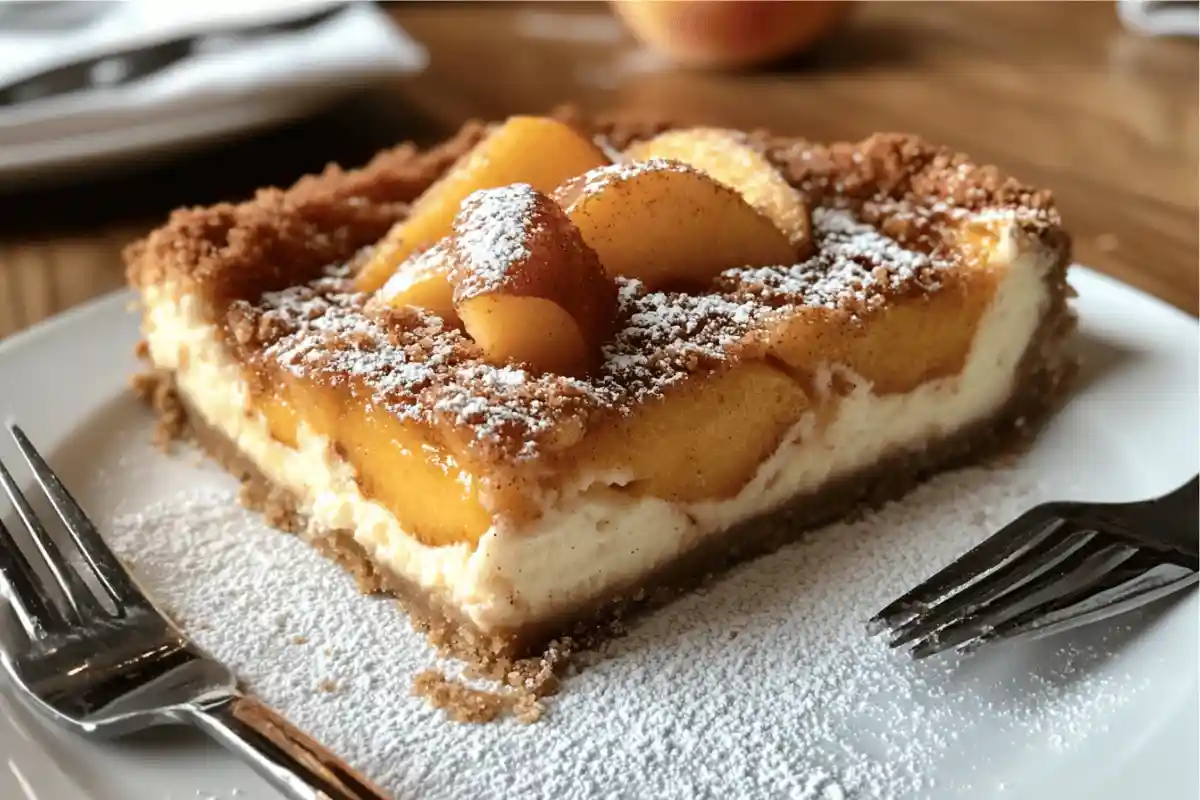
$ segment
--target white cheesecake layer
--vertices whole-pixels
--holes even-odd
[[[1013,231],[1003,237],[992,264],[1007,264],[1007,275],[981,321],[965,369],[956,376],[932,381],[905,395],[877,396],[867,382],[845,374],[856,387],[839,403],[833,421],[817,430],[811,418],[802,419],[737,497],[684,505],[612,491],[613,475],[600,476],[577,493],[557,499],[539,521],[515,531],[494,526],[473,549],[465,544],[431,548],[408,534],[388,510],[359,493],[351,466],[337,458],[327,440],[301,425],[297,449],[274,440],[262,415],[246,413],[248,392],[237,363],[231,360],[195,298],[149,288],[144,292],[146,338],[156,366],[174,371],[178,388],[206,422],[229,438],[270,480],[294,493],[302,510],[309,514],[312,534],[347,529],[375,562],[455,605],[483,631],[513,629],[580,604],[630,582],[731,525],[773,509],[793,496],[817,490],[832,479],[870,467],[889,453],[920,449],[929,441],[991,416],[1012,394],[1016,370],[1050,300],[1042,276],[1049,265],[1019,250]]]

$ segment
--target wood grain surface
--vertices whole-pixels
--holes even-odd
[[[689,121],[743,127],[765,126],[819,140],[856,139],[881,130],[912,131],[1000,166],[1028,182],[1053,189],[1075,240],[1077,259],[1195,314],[1197,310],[1198,53],[1196,40],[1143,39],[1120,29],[1112,3],[861,3],[844,26],[806,57],[767,71],[731,75],[670,70],[638,47],[602,4],[498,3],[389,5],[389,12],[431,52],[429,70],[360,95],[312,119],[167,159],[146,160],[115,175],[73,175],[54,186],[0,189],[0,337],[122,285],[121,246],[159,223],[173,207],[246,197],[258,186],[284,184],[331,161],[359,164],[377,149],[407,138],[427,144],[453,131],[464,119],[543,111],[568,101],[594,111],[641,111]]]

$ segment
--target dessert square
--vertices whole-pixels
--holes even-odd
[[[769,551],[862,505],[892,499],[935,471],[980,458],[1043,418],[1060,392],[1071,316],[1066,278],[1071,246],[1049,194],[910,135],[879,134],[857,143],[825,145],[765,133],[516,116],[497,124],[471,124],[431,151],[404,144],[354,172],[332,167],[285,190],[263,189],[249,202],[183,210],[126,252],[129,282],[141,295],[144,354],[154,373],[140,385],[176,433],[186,430],[246,484],[245,499],[351,568],[365,590],[395,593],[421,624],[465,658],[521,657],[558,638],[603,636],[631,610],[662,602],[740,560]]]

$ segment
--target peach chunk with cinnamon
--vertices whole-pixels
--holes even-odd
[[[633,161],[661,158],[676,160],[696,168],[738,192],[749,204],[775,224],[790,240],[800,260],[812,255],[813,247],[810,209],[799,191],[791,185],[767,158],[750,144],[745,134],[735,131],[712,128],[692,128],[668,131],[646,141],[636,143],[625,150],[625,156]]]
[[[617,288],[607,277],[597,257],[558,205],[531,186],[523,183],[475,192],[464,201],[446,245],[453,265],[449,273],[455,310],[486,359],[494,363],[523,363],[540,372],[581,374],[597,363],[601,345],[611,332],[616,310]]]
[[[667,388],[661,397],[647,399],[626,415],[615,415],[592,430],[566,457],[601,474],[624,474],[627,493],[656,497],[675,502],[695,502],[735,496],[753,478],[763,461],[778,447],[788,431],[812,405],[802,386],[781,370],[765,362],[751,361]]]
[[[722,271],[734,267],[760,267],[795,263],[795,250],[785,235],[767,218],[753,208],[735,191],[695,168],[679,162],[656,158],[645,161],[601,167],[563,184],[554,195],[582,235],[583,240],[596,252],[607,273],[641,280],[650,289],[677,286],[705,286]]]
[[[407,218],[397,224],[377,246],[374,254],[355,279],[360,290],[370,292],[382,286],[402,263],[414,254],[447,236],[464,199],[474,191],[522,182],[547,193],[571,177],[611,162],[595,144],[566,123],[546,117],[514,116],[497,127],[416,200]]]
[[[409,306],[421,308],[453,325],[459,322],[453,302],[453,290],[449,277],[451,263],[445,240],[402,263],[375,296],[385,304],[397,308]]]

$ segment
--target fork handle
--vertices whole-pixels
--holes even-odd
[[[390,800],[388,795],[311,737],[291,724],[280,714],[256,699],[238,693],[207,706],[191,708],[191,721],[243,760],[290,800]]]

